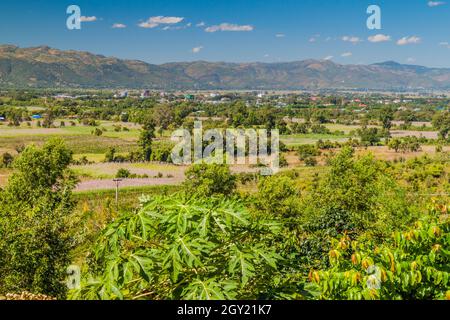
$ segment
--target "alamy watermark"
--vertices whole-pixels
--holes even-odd
[[[172,163],[179,165],[188,165],[200,163],[238,165],[250,165],[261,166],[260,171],[261,175],[271,175],[277,173],[279,170],[280,149],[279,151],[279,131],[276,129],[269,131],[265,129],[210,129],[203,132],[202,121],[195,121],[192,133],[186,129],[179,129],[172,133],[172,141],[177,142],[176,146],[172,149]]]

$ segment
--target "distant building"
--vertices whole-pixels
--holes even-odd
[[[39,114],[34,114],[36,115],[32,115],[31,118],[36,120],[41,119],[42,119],[42,116]]]
[[[144,90],[141,94],[141,98],[146,98],[150,97],[150,91],[148,90]]]
[[[6,119],[4,116],[0,116],[0,121],[5,121]]]
[[[191,94],[187,94],[184,96],[185,100],[187,100],[191,101],[195,99],[195,96]]]

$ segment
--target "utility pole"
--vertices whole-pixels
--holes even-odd
[[[116,208],[117,212],[119,210],[118,197],[119,187],[119,183],[123,180],[121,179],[115,178],[117,179],[113,179],[113,180],[116,184],[116,191],[115,196],[116,204]]]

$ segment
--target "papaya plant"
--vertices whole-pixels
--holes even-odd
[[[282,259],[271,246],[271,241],[280,229],[276,222],[253,217],[237,200],[220,198],[194,198],[180,194],[173,196],[145,197],[141,199],[142,205],[137,212],[126,214],[110,224],[102,233],[87,257],[87,264],[83,269],[83,275],[80,288],[70,292],[71,299],[249,299],[264,298],[270,290],[273,278]]]

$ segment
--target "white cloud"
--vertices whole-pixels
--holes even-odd
[[[352,52],[346,52],[342,54],[341,53],[341,57],[348,57],[352,56]]]
[[[159,25],[155,23],[151,23],[146,21],[146,22],[139,23],[139,27],[146,28],[154,28],[158,26]]]
[[[80,19],[81,22],[93,22],[97,21],[97,17],[95,16],[81,16]]]
[[[329,60],[333,59],[333,56],[330,55],[330,56],[325,57],[324,60]]]
[[[416,36],[412,36],[410,37],[404,37],[397,41],[397,45],[402,45],[400,46],[411,44],[417,44],[421,42],[421,38]]]
[[[341,39],[346,42],[350,42],[354,44],[355,44],[362,41],[359,37],[351,36],[343,36]]]
[[[407,62],[411,63],[416,62],[416,59],[411,57],[407,59]]]
[[[254,27],[250,25],[239,25],[227,23],[223,23],[219,25],[214,25],[207,28],[204,30],[207,32],[214,33],[212,32],[223,31],[244,32],[253,31]]]
[[[154,28],[159,26],[160,25],[171,25],[179,23],[183,21],[185,19],[182,17],[175,17],[157,16],[153,16],[155,17],[151,17],[146,21],[139,23],[139,26],[143,28]]]
[[[448,42],[440,42],[439,45],[447,48],[450,49],[450,43]]]
[[[428,4],[429,7],[436,7],[441,6],[446,4],[445,2],[441,1],[429,1]]]
[[[112,25],[112,28],[116,28],[120,29],[122,28],[126,28],[126,25],[121,23],[116,23]]]
[[[274,36],[278,38],[282,38],[286,37],[286,35],[282,33],[279,33]]]
[[[198,53],[205,47],[201,46],[197,46],[199,47],[194,47],[192,50],[193,53]]]
[[[316,38],[312,37],[308,40],[310,43],[313,43],[317,41]]]
[[[380,34],[379,34],[372,36],[368,37],[368,40],[373,43],[386,42],[391,40],[391,37],[388,35]]]
[[[202,27],[206,26],[205,22],[202,21],[197,24],[195,25],[198,27]]]

